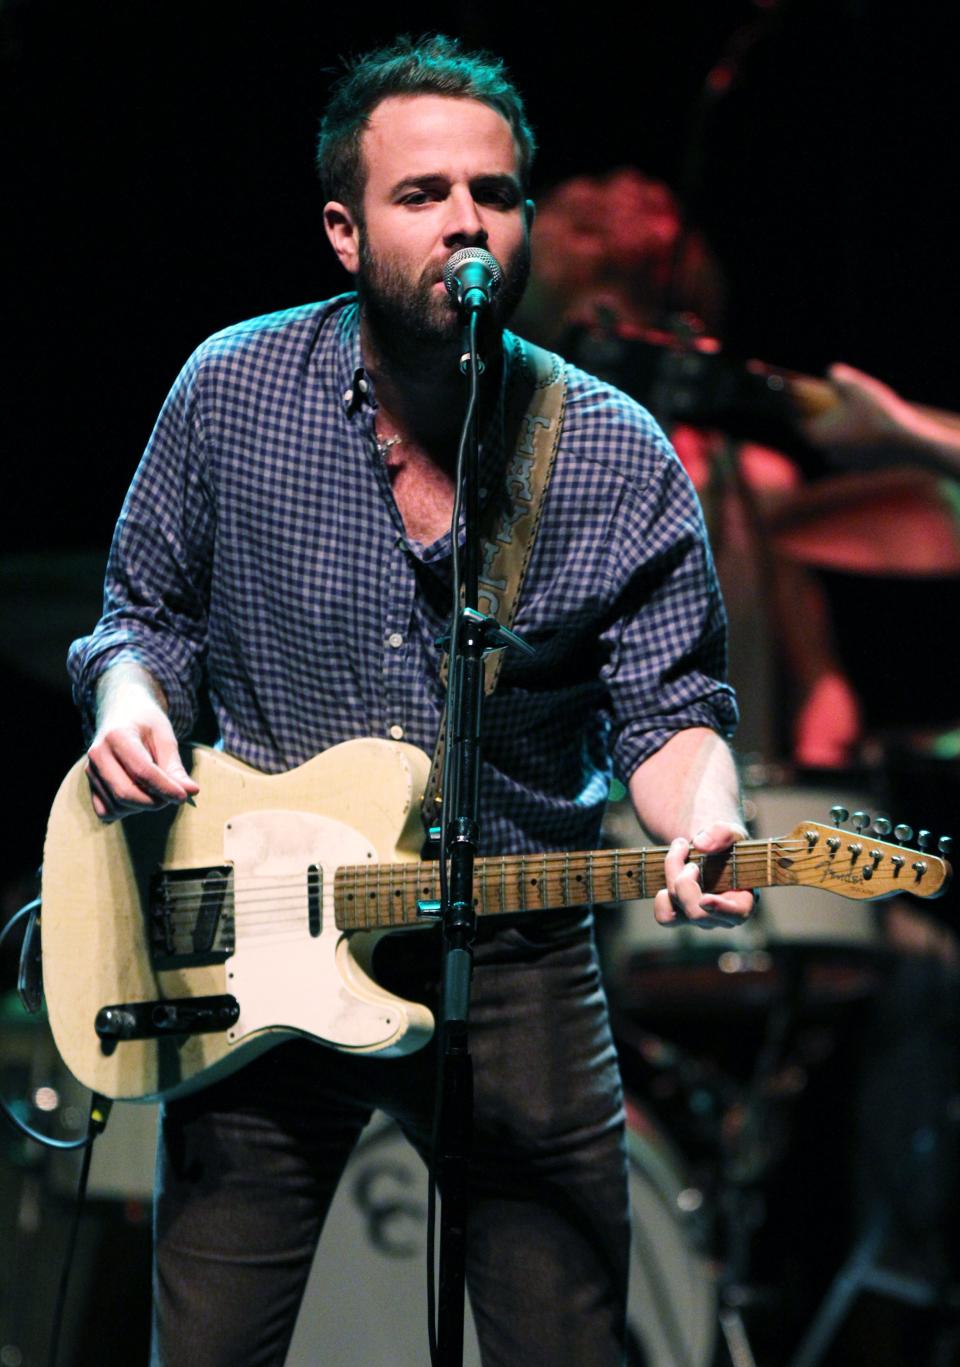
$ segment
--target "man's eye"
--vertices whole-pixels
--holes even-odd
[[[476,198],[477,202],[498,208],[509,209],[515,207],[518,202],[518,196],[514,191],[507,189],[493,189],[477,193]]]
[[[402,197],[400,203],[404,205],[415,205],[427,203],[430,199],[435,197],[430,194],[426,191],[418,191],[410,192]]]

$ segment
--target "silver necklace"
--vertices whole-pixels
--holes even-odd
[[[402,436],[396,434],[382,439],[377,433],[374,434],[378,455],[381,460],[385,459],[390,450],[403,442]]]

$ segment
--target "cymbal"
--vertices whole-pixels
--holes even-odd
[[[916,576],[960,574],[960,514],[952,482],[913,467],[898,467],[880,471],[847,473],[825,478],[786,494],[764,518],[777,552],[809,566],[864,574]]]

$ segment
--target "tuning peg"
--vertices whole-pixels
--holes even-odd
[[[839,827],[842,822],[846,821],[849,815],[849,810],[840,805],[834,805],[830,810],[830,815],[834,822],[835,826]]]
[[[938,841],[938,851],[942,857],[949,857],[952,850],[953,840],[951,836],[941,836]]]
[[[932,838],[932,831],[925,829],[921,829],[917,835],[917,842],[918,846],[921,851],[926,851]]]
[[[892,831],[892,824],[889,819],[884,816],[878,816],[873,823],[875,834],[882,838],[886,838]]]
[[[870,815],[863,811],[854,811],[852,818],[853,824],[858,834],[870,827]]]
[[[906,824],[900,823],[894,827],[894,833],[897,839],[901,843],[905,843],[909,841],[913,838],[913,828]]]

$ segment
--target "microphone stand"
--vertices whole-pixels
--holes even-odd
[[[472,1141],[473,1075],[468,1040],[468,1017],[476,918],[472,880],[479,833],[480,736],[485,654],[513,642],[530,652],[530,646],[477,609],[480,550],[479,511],[479,381],[483,365],[476,349],[480,307],[468,307],[461,369],[469,378],[469,396],[458,458],[458,482],[453,516],[453,620],[450,634],[446,713],[447,740],[442,787],[440,906],[423,906],[424,915],[440,913],[442,925],[442,990],[438,1024],[439,1064],[434,1139],[435,1165],[441,1196],[438,1312],[435,1343],[433,1317],[430,1322],[431,1358],[436,1367],[461,1367],[463,1353],[468,1160]],[[465,537],[461,594],[459,566],[459,510],[464,509]]]

